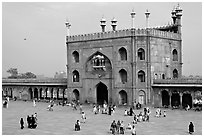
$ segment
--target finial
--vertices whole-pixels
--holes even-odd
[[[71,24],[70,23],[67,18],[65,23],[67,30],[67,36],[71,35],[70,34],[70,32],[69,32]]]
[[[150,11],[149,13],[148,8],[145,13],[147,19],[148,17],[149,19]]]
[[[102,32],[105,32],[106,20],[104,17],[104,16],[103,14],[101,21],[100,20],[101,25],[100,25],[102,28]]]

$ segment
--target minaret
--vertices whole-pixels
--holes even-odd
[[[136,13],[134,12],[134,8],[131,13],[131,17],[132,19],[131,24],[132,22],[131,27],[131,28],[135,28],[134,18],[135,18]]]
[[[178,4],[175,11],[176,11],[176,16],[177,18],[176,23],[178,26],[178,33],[182,34],[181,33],[181,22],[182,10],[180,6],[178,5],[180,4]]]
[[[111,25],[114,32],[116,30],[117,22],[117,21],[114,17],[111,21]]]
[[[67,30],[66,39],[67,53],[67,66],[66,64],[67,70],[67,85],[69,85],[69,47],[68,40],[68,36],[70,36],[70,27],[71,25],[69,21],[67,19],[65,23]],[[71,97],[70,95],[72,94],[68,93],[67,92],[68,96],[68,101],[70,101]],[[63,101],[64,99],[64,93],[63,95]]]
[[[172,14],[173,24],[177,23],[176,22],[176,17],[177,19],[176,14],[175,7],[174,7],[171,13]]]
[[[67,29],[67,33],[66,36],[69,36],[70,34],[70,27],[71,25],[69,21],[67,19],[65,23]]]
[[[105,32],[106,20],[103,16],[100,22],[102,24],[100,25],[102,28],[102,32]]]
[[[150,13],[148,10],[148,8],[145,13],[146,17],[146,28],[149,28],[149,19],[148,21]]]

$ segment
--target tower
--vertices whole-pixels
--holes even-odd
[[[176,12],[176,23],[178,26],[178,33],[181,34],[181,22],[182,10],[179,4],[178,4],[175,10]]]
[[[132,19],[131,24],[132,22],[131,27],[131,28],[135,28],[134,21],[134,20],[136,13],[134,12],[134,8],[131,13],[131,17]]]
[[[150,13],[148,10],[148,8],[145,13],[146,17],[146,28],[149,28],[149,19],[148,21]]]

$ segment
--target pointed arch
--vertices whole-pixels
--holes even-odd
[[[120,78],[120,80],[123,84],[127,82],[127,71],[123,69],[122,68],[119,72]]]
[[[76,63],[80,62],[79,61],[79,53],[76,51],[75,50],[72,54],[75,64]]]
[[[172,53],[173,55],[173,61],[178,61],[178,53],[176,49],[174,49]]]
[[[79,72],[76,70],[74,70],[72,74],[73,74],[73,82],[79,82]]]
[[[127,92],[125,90],[121,90],[119,93],[119,105],[123,105],[127,104],[128,100],[127,102]]]
[[[122,46],[119,50],[120,60],[127,60],[127,50],[123,47]]]
[[[178,73],[177,69],[174,69],[173,72],[173,78],[178,78]]]
[[[141,49],[138,49],[138,56],[139,60],[145,60],[145,50],[143,48],[139,48]]]
[[[145,72],[142,70],[141,69],[138,73],[138,78],[140,82],[145,82]]]

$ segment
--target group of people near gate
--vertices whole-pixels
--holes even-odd
[[[129,111],[125,110],[124,115],[125,116],[134,116],[133,120],[133,124],[137,124],[137,122],[148,121],[149,122],[150,113],[151,113],[149,108],[147,107],[144,108],[144,111],[139,113],[140,114],[135,114],[132,107],[131,107]]]
[[[36,113],[32,115],[31,116],[27,115],[27,127],[31,129],[35,129],[37,126],[37,113]],[[22,130],[24,127],[24,121],[22,117],[20,120],[20,126]]]

